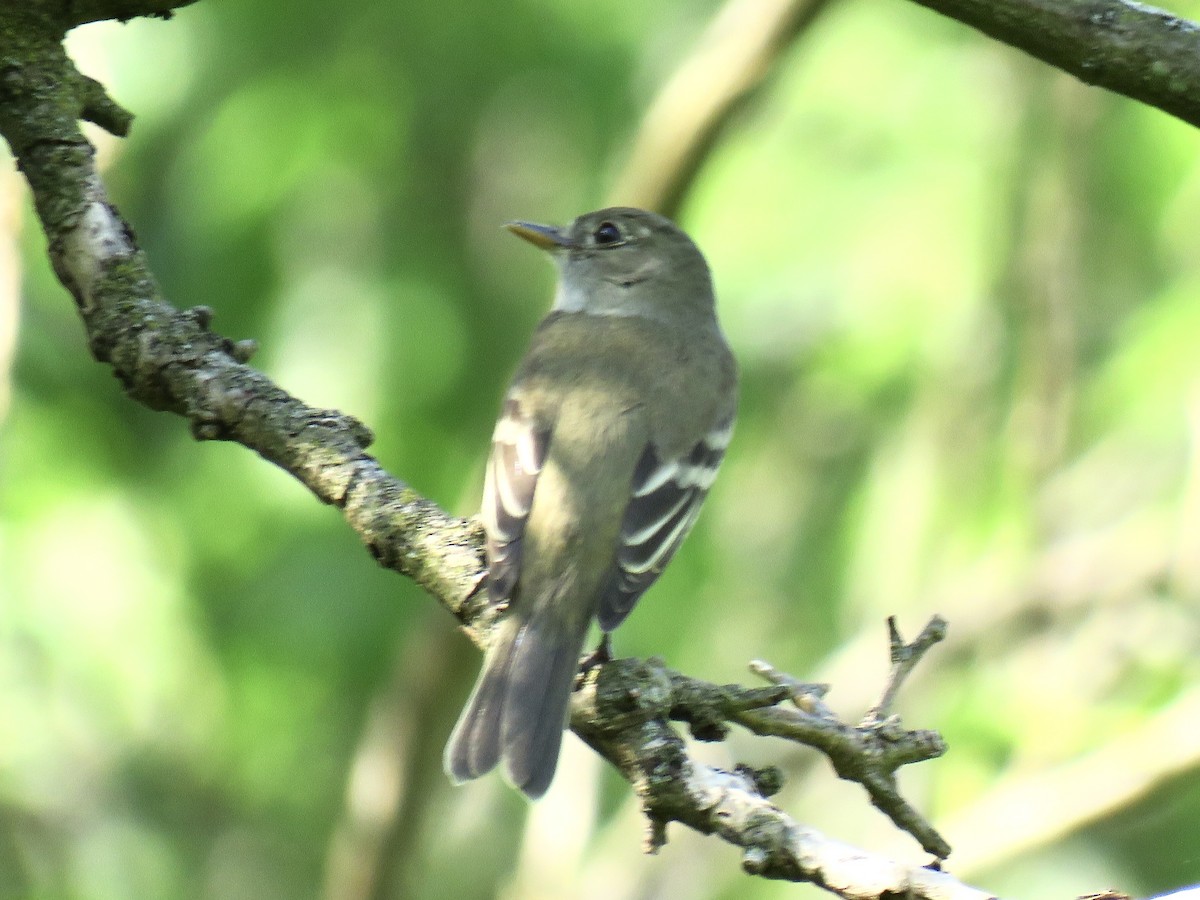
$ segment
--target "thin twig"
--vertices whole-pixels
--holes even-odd
[[[824,698],[832,688],[829,684],[804,682],[780,670],[763,660],[753,660],[749,665],[750,671],[763,679],[788,688],[793,703],[800,709],[813,715],[832,720],[836,720],[836,715],[824,702]]]
[[[950,854],[950,845],[899,793],[894,774],[902,766],[942,756],[947,748],[940,735],[932,731],[903,729],[899,717],[890,714],[890,707],[903,681],[928,650],[945,636],[946,622],[935,615],[912,644],[904,644],[892,617],[888,621],[891,669],[881,702],[856,727],[842,723],[823,701],[826,686],[804,684],[758,660],[750,668],[775,683],[789,687],[796,702],[797,709],[776,708],[739,711],[730,718],[755,733],[786,738],[821,750],[829,759],[839,777],[863,785],[873,805],[917,839],[925,850],[942,860]]]
[[[889,717],[897,694],[905,679],[930,648],[945,639],[947,628],[945,620],[935,614],[911,644],[906,644],[899,633],[894,616],[887,617],[891,668],[888,680],[880,700],[863,718],[860,727],[876,727]]]

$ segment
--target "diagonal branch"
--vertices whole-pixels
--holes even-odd
[[[1200,27],[1188,20],[1139,2],[1127,0],[914,0],[924,6],[962,22],[1069,73],[1088,84],[1099,86],[1158,108],[1193,125],[1200,126]]]
[[[129,227],[111,203],[94,167],[94,150],[79,130],[77,119],[87,117],[118,130],[129,122],[96,82],[79,74],[61,47],[62,25],[23,9],[0,11],[0,32],[7,40],[0,48],[0,132],[7,139],[32,190],[57,275],[75,298],[94,358],[108,364],[131,397],[150,408],[186,416],[197,439],[236,441],[292,474],[324,503],[336,505],[379,563],[414,579],[465,622],[474,617],[468,601],[480,579],[483,565],[479,527],[473,522],[452,517],[389,474],[365,451],[373,439],[369,429],[345,413],[309,407],[245,364],[254,350],[253,342],[234,343],[209,329],[212,313],[206,306],[180,312],[166,302]]]

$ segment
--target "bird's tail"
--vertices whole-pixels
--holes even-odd
[[[499,630],[487,652],[480,677],[444,751],[444,768],[456,784],[488,773],[503,759],[507,775],[515,786],[531,798],[542,796],[553,778],[568,713],[569,700],[590,617],[578,617],[581,622],[569,622],[546,611],[525,621],[516,609],[499,624]]]

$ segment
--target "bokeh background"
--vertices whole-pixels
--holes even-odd
[[[887,614],[911,636],[936,612],[951,628],[902,695],[905,724],[942,730],[949,755],[903,772],[903,788],[956,848],[949,868],[990,891],[1037,900],[1117,887],[1140,895],[1200,880],[1200,135],[1166,115],[1090,88],[903,0],[841,0],[783,55],[765,90],[738,112],[678,212],[714,267],[723,322],[743,368],[742,415],[727,463],[692,539],[616,638],[620,654],[657,654],[699,678],[746,681],[752,657],[833,685],[830,704],[851,719],[869,707],[885,678]],[[742,876],[735,849],[677,828],[660,856],[641,855],[642,825],[627,788],[570,737],[553,791],[530,807],[494,778],[453,790],[440,773],[440,751],[478,665],[478,655],[428,596],[374,564],[335,512],[240,446],[192,442],[184,421],[136,406],[89,356],[70,298],[53,279],[24,185],[7,158],[0,180],[0,898],[771,898],[820,892]],[[169,20],[85,26],[69,39],[76,60],[139,116],[127,141],[95,135],[111,189],[175,304],[213,306],[219,331],[262,343],[255,363],[310,404],[340,408],[371,424],[384,465],[451,511],[473,513],[498,397],[553,288],[551,266],[498,227],[511,218],[561,222],[610,199],[651,98],[696,47],[719,5],[711,0],[634,3],[204,0]],[[790,781],[779,802],[800,820],[850,843],[916,863],[925,857],[810,751],[741,735],[704,758],[784,765]]]

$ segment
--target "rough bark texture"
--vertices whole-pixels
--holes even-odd
[[[478,524],[449,515],[385,472],[365,450],[373,440],[370,430],[349,415],[308,406],[245,364],[255,349],[252,341],[233,342],[209,329],[212,311],[204,307],[181,311],[167,304],[131,231],[110,202],[93,164],[94,151],[78,129],[82,117],[120,134],[127,129],[131,117],[107,98],[99,84],[79,74],[61,47],[66,24],[46,10],[53,4],[32,4],[0,11],[0,127],[30,185],[55,271],[76,301],[94,358],[109,365],[130,396],[150,408],[184,415],[198,439],[236,441],[292,474],[324,502],[337,506],[380,563],[414,579],[464,621],[474,618],[466,604],[482,574],[483,562]],[[131,14],[137,4],[122,5]]]

